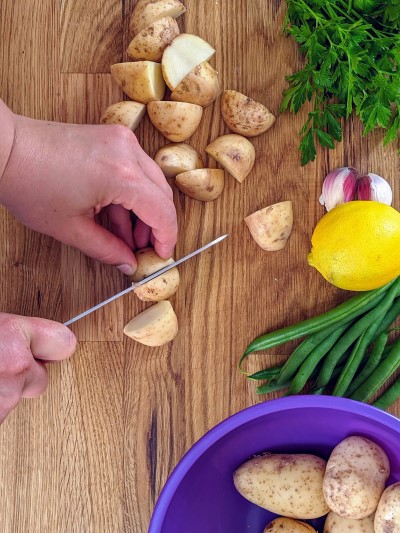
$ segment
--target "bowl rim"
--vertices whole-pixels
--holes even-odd
[[[393,415],[374,406],[346,398],[323,395],[296,395],[264,401],[248,407],[235,413],[214,426],[195,442],[182,457],[169,476],[157,500],[151,519],[148,533],[160,533],[168,509],[172,499],[181,482],[191,467],[208,449],[229,432],[238,428],[245,423],[252,421],[262,416],[280,411],[303,408],[322,408],[349,411],[389,426],[396,425],[400,434],[400,419]]]

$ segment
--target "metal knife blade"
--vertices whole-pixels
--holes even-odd
[[[191,258],[225,239],[229,234],[225,234],[180,259],[166,266],[140,281],[131,284],[131,286],[87,310],[64,323],[66,327],[102,307],[122,296],[132,291],[138,287],[161,275],[176,266]]]

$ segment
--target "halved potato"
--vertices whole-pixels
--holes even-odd
[[[293,213],[291,201],[285,201],[264,208],[246,217],[244,220],[247,225],[252,236],[258,245],[263,249],[267,251],[276,251],[284,248],[291,233],[293,224]]]
[[[135,130],[142,119],[146,111],[146,105],[138,102],[130,101],[123,101],[111,105],[105,110],[101,117],[100,122],[103,124],[120,124],[130,128],[133,132]]]
[[[193,103],[205,107],[211,104],[216,99],[220,92],[220,86],[218,74],[211,66],[208,62],[204,61],[198,65],[190,72],[182,80],[171,94],[170,98],[174,101],[179,101]]]
[[[157,62],[161,61],[162,56],[165,49],[180,32],[176,20],[171,17],[164,17],[157,20],[142,30],[136,35],[128,46],[127,53],[130,58],[136,60],[147,60]]]
[[[238,134],[248,137],[256,136],[268,130],[274,123],[276,119],[274,115],[262,104],[254,100],[243,94],[233,90],[225,90],[222,95],[221,100],[221,112],[223,119],[230,130]]]
[[[177,36],[165,50],[162,59],[162,72],[166,83],[171,90],[174,90],[183,79],[199,64],[210,59],[215,54],[215,50],[211,45],[201,38],[192,34],[183,33]]]
[[[180,279],[178,269],[175,266],[165,273],[137,288],[134,291],[138,298],[144,301],[158,301],[165,300],[172,296],[176,291],[179,285]],[[163,259],[157,254],[153,248],[148,247],[138,250],[135,254],[137,262],[137,268],[132,278],[132,282],[138,282],[168,265],[174,262],[173,258]]]
[[[164,101],[153,101],[148,104],[147,108],[150,120],[157,129],[169,140],[173,142],[181,142],[186,140],[193,135],[197,128],[202,117],[203,111],[202,107],[191,103]]]
[[[165,176],[165,177],[170,178],[176,177],[176,175],[187,171],[205,167],[201,157],[195,149],[188,144],[181,143],[179,144],[169,144],[164,146],[159,149],[155,156],[154,161],[159,165]]]
[[[151,101],[162,100],[165,90],[165,84],[162,76],[160,63],[147,61],[134,62],[118,63],[111,66],[111,73],[113,78],[125,94],[135,101],[146,104]]]
[[[177,188],[186,195],[196,200],[205,201],[212,201],[218,198],[221,194],[224,188],[224,171],[220,169],[203,168],[189,171],[178,174],[175,181]]]
[[[233,134],[227,134],[217,138],[206,147],[205,151],[214,159],[230,174],[241,183],[248,176],[252,169],[255,161],[255,149],[251,142],[239,135]]]
[[[182,3],[177,0],[139,0],[136,5],[130,20],[130,31],[134,36],[147,26],[159,19],[166,16],[176,19],[186,11],[186,9]]]
[[[176,315],[171,304],[168,300],[164,300],[157,303],[147,309],[135,317],[125,325],[123,332],[131,338],[140,343],[149,346],[160,346],[168,343],[174,339],[178,331],[178,323]]]

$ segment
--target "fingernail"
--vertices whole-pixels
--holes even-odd
[[[118,266],[117,265],[118,270],[124,274],[124,275],[131,276],[134,274],[135,270],[135,268],[131,265],[127,264],[123,264]]]

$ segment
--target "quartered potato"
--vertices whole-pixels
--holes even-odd
[[[400,481],[387,487],[381,497],[376,511],[374,523],[375,533],[400,533]]]
[[[133,39],[129,45],[127,51],[128,56],[134,60],[147,60],[157,62],[161,61],[162,56],[165,49],[180,32],[176,20],[171,17],[164,17],[157,20],[139,32]]]
[[[265,528],[263,533],[318,533],[310,524],[289,518],[283,517],[279,517],[274,520],[268,524]]]
[[[146,105],[138,102],[130,101],[123,101],[111,105],[105,110],[101,117],[100,122],[103,124],[120,124],[125,126],[134,131],[136,129],[146,112]]]
[[[248,176],[252,169],[255,161],[255,149],[251,142],[242,136],[234,134],[227,134],[217,138],[206,147],[205,151],[214,159],[230,174],[241,183]]]
[[[293,213],[291,201],[284,201],[264,208],[246,217],[244,220],[254,240],[263,250],[270,251],[277,251],[284,248],[291,233],[293,225]]]
[[[144,104],[156,100],[162,100],[166,87],[162,76],[160,63],[148,61],[140,61],[136,62],[117,63],[111,66],[111,73],[113,78],[125,94],[133,100]]]
[[[140,31],[154,22],[164,17],[168,16],[175,19],[182,15],[186,10],[183,4],[177,0],[138,0],[132,13],[130,24],[130,31],[134,36],[140,32]]]
[[[193,135],[200,123],[203,112],[203,108],[197,105],[183,102],[159,101],[149,102],[147,108],[149,117],[154,126],[169,140],[173,142],[181,142],[186,140]]]
[[[175,184],[179,190],[188,196],[196,200],[205,201],[212,201],[218,198],[224,190],[224,171],[220,169],[203,168],[189,171],[179,174],[176,177]]]
[[[160,167],[166,178],[174,178],[179,174],[187,171],[196,169],[203,168],[204,164],[200,155],[193,147],[188,144],[180,143],[175,144],[169,144],[160,148],[156,154],[154,160]]]
[[[176,291],[179,285],[180,279],[178,269],[174,267],[168,271],[139,287],[134,290],[135,294],[142,300],[147,301],[158,301],[165,300],[172,296]],[[170,264],[174,262],[173,257],[166,260],[159,257],[153,248],[144,248],[135,252],[135,256],[137,261],[137,268],[132,278],[132,282],[138,282]]]
[[[324,526],[323,533],[374,533],[374,515],[358,520],[342,517],[331,511],[327,516]]]
[[[174,101],[179,101],[193,103],[205,107],[211,104],[217,97],[220,91],[220,86],[218,74],[208,62],[204,61],[195,67],[192,71],[188,73],[172,92],[170,98]]]
[[[174,339],[178,332],[178,323],[176,315],[170,302],[167,300],[156,303],[132,319],[124,328],[124,333],[139,343],[149,346],[160,346],[166,344]]]

